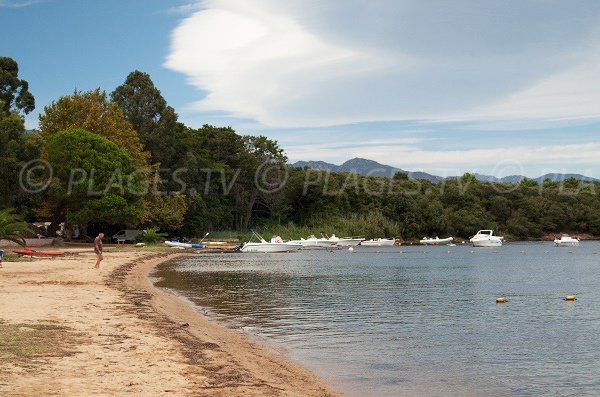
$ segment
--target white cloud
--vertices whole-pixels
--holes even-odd
[[[207,94],[194,105],[200,111],[225,111],[233,116],[253,119],[264,125],[282,127],[319,126],[381,120],[457,120],[532,119],[545,120],[595,118],[600,116],[600,60],[597,55],[600,44],[600,1],[582,1],[574,4],[551,0],[537,3],[517,1],[493,2],[474,2],[466,0],[456,2],[408,0],[394,2],[378,1],[358,3],[336,0],[326,2],[292,0],[284,2],[273,0],[236,1],[228,0],[211,0],[198,3],[201,9],[184,19],[172,34],[172,45],[165,66],[186,75],[189,82]]]
[[[9,0],[0,0],[0,8],[23,8],[31,6],[39,3],[45,0],[23,0],[19,1]]]

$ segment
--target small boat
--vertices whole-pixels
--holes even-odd
[[[448,244],[452,243],[453,239],[452,237],[445,238],[441,239],[440,238],[436,236],[436,239],[424,237],[420,242],[421,244],[426,245],[437,245]]]
[[[240,251],[246,253],[268,253],[291,252],[296,251],[302,248],[302,245],[298,243],[288,242],[284,242],[279,236],[272,238],[270,242],[268,242],[259,234],[256,231],[252,230],[253,236],[257,238],[260,242],[254,242],[250,241],[246,243],[241,247]]]
[[[567,234],[563,234],[561,238],[559,239],[555,239],[553,244],[557,247],[562,247],[566,246],[571,247],[580,245],[580,241],[579,238],[573,238],[571,237]]]
[[[493,230],[480,230],[477,234],[470,239],[471,244],[475,247],[500,247],[503,243],[504,237],[495,236]]]
[[[164,244],[170,247],[180,249],[185,249],[196,248],[196,249],[200,248],[204,248],[206,247],[202,244],[183,243],[178,241],[165,241]]]
[[[290,240],[289,243],[294,243],[302,245],[302,249],[327,249],[336,248],[337,244],[336,242],[323,238],[318,238],[312,235],[306,239],[302,238],[299,240]]]
[[[389,239],[379,238],[378,239],[374,239],[362,241],[360,244],[361,246],[372,247],[394,246],[397,240],[393,239]]]
[[[18,250],[13,250],[13,252],[19,255],[26,256],[44,256],[55,257],[63,255],[63,253],[61,252],[55,251],[36,251],[29,249],[16,249]]]
[[[338,237],[334,234],[330,237],[323,233],[322,234],[325,239],[335,243],[337,246],[342,247],[352,247],[357,246],[366,239],[359,237],[348,237],[340,238]]]

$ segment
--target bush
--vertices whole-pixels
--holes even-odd
[[[147,244],[155,244],[162,240],[166,240],[167,236],[165,233],[161,233],[159,232],[159,228],[153,228],[146,230],[137,238],[142,242],[143,242]]]

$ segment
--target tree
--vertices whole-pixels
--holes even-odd
[[[29,91],[29,86],[27,81],[20,79],[18,75],[19,72],[18,63],[11,58],[5,57],[0,57],[0,113],[21,112],[27,114],[34,110],[35,106],[35,101],[34,97]]]
[[[143,151],[143,146],[136,132],[125,118],[120,108],[108,100],[105,92],[96,89],[92,91],[84,92],[75,91],[72,95],[60,98],[44,108],[44,112],[39,117],[39,125],[43,136],[47,138],[62,131],[73,129],[81,129],[105,138],[113,142],[127,152],[135,162],[138,167],[147,168],[150,154]]]
[[[33,96],[28,90],[28,85],[27,81],[19,79],[17,63],[12,58],[0,57],[0,208],[17,206],[20,192],[19,185],[19,172],[25,162],[35,158],[38,152],[29,150],[31,146],[27,144],[33,139],[26,139],[24,121],[21,113],[27,114],[35,108],[35,101]]]
[[[87,225],[93,222],[105,222],[115,224],[135,224],[143,210],[142,197],[145,193],[145,175],[137,170],[132,158],[126,151],[107,139],[87,131],[78,129],[72,129],[52,134],[47,138],[46,156],[54,171],[54,179],[47,195],[46,205],[55,216],[66,218],[68,223],[82,226],[85,238]]]
[[[123,84],[117,87],[111,94],[111,99],[123,112],[125,119],[130,122],[134,129],[138,134],[146,150],[152,152],[152,162],[160,163],[163,168],[171,167],[175,161],[174,135],[177,121],[177,116],[173,108],[167,105],[166,100],[162,97],[161,93],[155,86],[148,74],[137,70],[130,73]]]
[[[29,225],[25,222],[21,216],[14,214],[12,209],[0,210],[0,240],[4,240],[13,242],[23,246],[25,245],[25,238],[33,234],[33,232]]]
[[[143,200],[144,211],[138,222],[144,226],[148,226],[157,227],[162,230],[174,231],[180,229],[183,225],[184,218],[188,207],[184,196],[179,194],[170,196],[148,194]]]
[[[404,181],[409,180],[409,176],[408,173],[401,171],[399,171],[394,174],[393,179],[396,181]]]

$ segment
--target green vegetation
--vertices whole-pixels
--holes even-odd
[[[161,241],[164,241],[167,237],[168,236],[164,233],[160,233],[158,228],[153,228],[145,230],[138,238],[141,242],[148,244],[155,244]]]
[[[250,226],[263,231],[266,238],[275,233],[289,239],[319,233],[412,239],[428,236],[468,237],[480,229],[492,228],[508,237],[531,238],[564,231],[600,236],[600,200],[597,192],[598,184],[571,179],[561,182],[525,180],[517,184],[484,183],[469,174],[435,184],[425,180],[413,180],[400,171],[391,179],[286,167],[287,157],[277,143],[265,137],[240,135],[231,128],[207,125],[191,128],[177,121],[177,114],[166,102],[148,74],[135,70],[109,96],[98,89],[64,96],[46,106],[40,117],[40,131],[25,133],[22,115],[32,111],[35,103],[24,80],[19,79],[17,63],[7,58],[0,58],[0,193],[0,208],[14,208],[29,221],[50,221],[54,230],[60,222],[80,225],[85,238],[88,229],[156,228],[146,236],[150,242],[160,230],[171,235],[197,237],[211,230],[211,238],[230,237],[247,240]],[[47,188],[35,193],[24,191],[19,184],[22,166],[39,157],[48,161],[54,170]],[[44,174],[39,169],[28,176],[42,185]]]
[[[11,209],[6,209],[4,210],[0,210],[0,240],[10,241],[21,245],[25,245],[25,238],[32,235],[33,233],[31,229],[21,216],[13,213]]]

